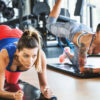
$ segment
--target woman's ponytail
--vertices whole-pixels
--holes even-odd
[[[38,52],[36,61],[34,65],[35,65],[35,68],[38,72],[41,71],[41,52],[40,54],[41,50],[41,46],[40,39],[41,37],[38,31],[35,29],[31,27],[30,28],[24,31],[22,37],[19,39],[18,44],[18,50],[22,50],[24,48],[33,48],[38,47]]]

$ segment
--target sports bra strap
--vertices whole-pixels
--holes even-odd
[[[79,43],[80,37],[88,33],[89,32],[85,32],[81,33],[78,37],[77,40],[78,47],[80,44]]]

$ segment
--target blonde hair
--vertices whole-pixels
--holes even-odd
[[[39,47],[38,45],[38,50],[37,59],[35,63],[35,68],[37,72],[41,72],[42,71],[41,64],[41,42],[40,44],[41,37],[39,33],[40,32],[33,28],[30,28],[30,33],[34,35],[35,37],[36,39],[37,37],[38,43]]]

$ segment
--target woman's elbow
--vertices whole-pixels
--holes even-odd
[[[41,52],[41,61],[43,69],[45,65],[46,67],[47,61],[46,56],[43,50]]]

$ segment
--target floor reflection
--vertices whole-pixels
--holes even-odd
[[[12,92],[16,92],[21,89],[21,91],[22,89],[24,93],[23,100],[37,100],[38,99],[39,100],[40,98],[40,90],[37,88],[28,83],[24,82],[20,80],[17,84],[9,84],[5,82],[4,89],[7,91]],[[11,100],[9,99],[4,99],[0,98],[0,100]]]
[[[48,99],[44,98],[44,97],[41,93],[39,89],[32,85],[28,83],[21,80],[19,80],[17,84],[9,84],[5,82],[4,88],[6,91],[13,92],[17,92],[19,90],[23,90],[24,93],[23,100],[57,100],[57,98],[55,97],[50,98],[52,99]],[[12,100],[10,99],[6,99],[0,98],[0,100]]]

